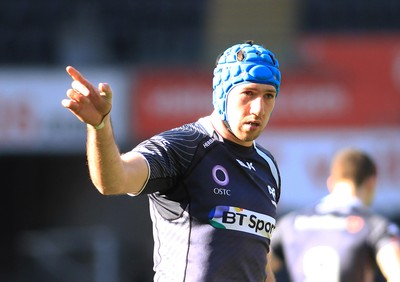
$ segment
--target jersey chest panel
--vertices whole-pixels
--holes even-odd
[[[269,172],[267,164],[264,160],[255,153],[248,154],[248,156],[242,155],[235,155],[227,148],[223,144],[219,144],[212,149],[203,153],[204,155],[190,174],[185,180],[185,185],[189,194],[190,212],[192,218],[200,223],[212,223],[217,213],[222,213],[217,221],[223,221],[222,224],[236,224],[240,230],[240,225],[243,225],[243,231],[251,231],[251,228],[264,227],[268,220],[271,225],[267,230],[272,231],[275,227],[276,205],[274,195],[276,185],[274,179]]]

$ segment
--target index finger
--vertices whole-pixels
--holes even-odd
[[[81,74],[78,70],[71,66],[67,66],[66,69],[67,73],[71,76],[73,80],[79,81],[81,83],[89,89],[94,89],[93,85]]]

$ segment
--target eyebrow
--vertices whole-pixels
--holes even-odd
[[[251,91],[249,90],[255,91],[259,91],[259,89],[255,87],[249,86],[247,86],[242,89],[245,91]],[[274,89],[276,88],[272,89],[268,89],[264,91],[261,92],[268,93],[276,94],[278,92]]]

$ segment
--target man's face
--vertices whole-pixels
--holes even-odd
[[[276,98],[276,89],[272,85],[253,83],[236,85],[229,93],[227,103],[227,116],[231,131],[236,136],[233,136],[233,141],[245,146],[251,146],[253,141],[259,136],[266,126],[274,107]]]

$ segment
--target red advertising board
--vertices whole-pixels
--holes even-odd
[[[300,62],[296,68],[282,69],[282,88],[269,126],[277,128],[302,127],[310,128],[333,127],[363,127],[400,126],[400,36],[350,36],[336,35],[338,36],[303,37],[298,43],[297,49]],[[134,127],[135,136],[143,138],[186,122],[197,120],[200,116],[208,114],[212,111],[212,69],[206,71],[184,68],[174,69],[151,69],[139,70],[134,88],[131,120]]]
[[[316,126],[363,127],[387,126],[400,125],[400,37],[371,35],[365,36],[348,36],[338,35],[326,37],[305,37],[299,42],[298,51],[302,62],[298,68],[289,70],[283,74],[282,89],[271,124],[273,126],[301,126],[312,127]]]
[[[132,111],[131,122],[134,127],[135,136],[142,138],[146,138],[160,132],[180,125],[187,122],[191,122],[196,120],[200,117],[211,113],[213,109],[212,102],[212,71],[208,72],[196,69],[186,68],[174,69],[143,69],[137,73],[135,88],[133,90]]]

